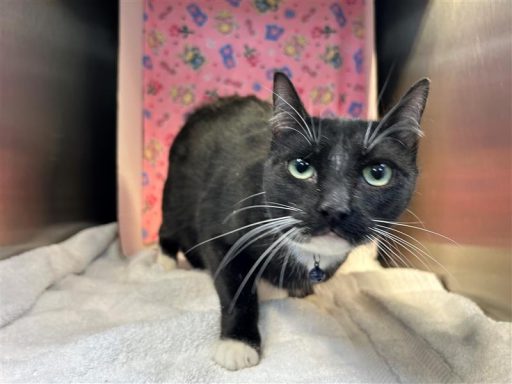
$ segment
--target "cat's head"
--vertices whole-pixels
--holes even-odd
[[[272,130],[272,142],[264,173],[264,188],[267,204],[288,205],[288,210],[270,209],[271,215],[275,217],[288,215],[300,221],[289,231],[291,243],[306,254],[324,255],[333,262],[342,260],[351,248],[369,241],[374,234],[375,220],[393,221],[406,209],[412,195],[418,172],[416,163],[418,140],[422,133],[419,123],[425,106],[429,88],[429,79],[423,79],[414,84],[392,109],[379,121],[370,121],[312,117],[308,114],[290,80],[283,73],[276,73],[274,79],[273,116],[270,123]]]

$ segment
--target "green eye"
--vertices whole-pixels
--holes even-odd
[[[375,164],[366,167],[363,169],[362,174],[364,178],[367,183],[373,186],[379,187],[387,185],[390,181],[392,176],[392,169],[388,165],[384,164]]]
[[[294,159],[288,163],[288,169],[292,176],[298,179],[304,179],[302,180],[308,179],[314,176],[315,172],[315,168],[308,163],[308,162],[302,159]]]

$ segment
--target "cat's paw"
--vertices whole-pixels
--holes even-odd
[[[168,256],[164,254],[159,246],[157,246],[155,252],[156,252],[155,261],[155,266],[160,269],[164,271],[170,271],[176,268],[177,266],[177,262],[173,258]]]
[[[259,361],[259,355],[256,350],[244,342],[232,339],[225,339],[219,341],[216,348],[214,356],[214,361],[223,367],[229,370],[238,370],[256,365]]]

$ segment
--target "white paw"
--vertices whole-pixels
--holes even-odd
[[[259,357],[258,353],[255,349],[243,342],[231,339],[219,340],[214,356],[214,361],[223,367],[229,370],[238,370],[256,365],[259,361]]]
[[[176,261],[172,258],[164,254],[159,246],[156,246],[156,251],[155,264],[164,271],[169,271],[174,269],[178,266],[177,265]]]

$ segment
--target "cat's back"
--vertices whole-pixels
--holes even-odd
[[[233,96],[221,97],[212,102],[201,105],[187,118],[187,125],[191,124],[191,125],[202,122],[206,119],[230,119],[238,115],[245,114],[248,118],[252,117],[255,118],[265,116],[269,117],[271,113],[271,107],[269,103],[261,100],[254,96],[245,96],[243,97],[235,95]]]
[[[191,247],[208,234],[198,234],[209,230],[209,221],[215,228],[225,217],[227,212],[231,211],[234,204],[242,198],[254,193],[253,188],[262,188],[253,182],[260,179],[264,160],[267,156],[271,138],[271,133],[268,122],[272,112],[270,105],[254,97],[239,97],[235,96],[220,99],[197,109],[190,115],[171,147],[169,159],[169,172],[165,184],[163,198],[163,221],[159,236],[166,241],[170,238],[184,249]]]
[[[271,116],[271,105],[253,96],[242,97],[236,96],[231,96],[218,99],[211,103],[203,105],[194,111],[187,119],[185,124],[176,139],[171,150],[171,156],[178,156],[188,154],[192,151],[199,151],[204,154],[214,151],[220,156],[224,150],[228,151],[245,146],[245,141],[254,136],[270,134],[267,128],[268,121]]]

